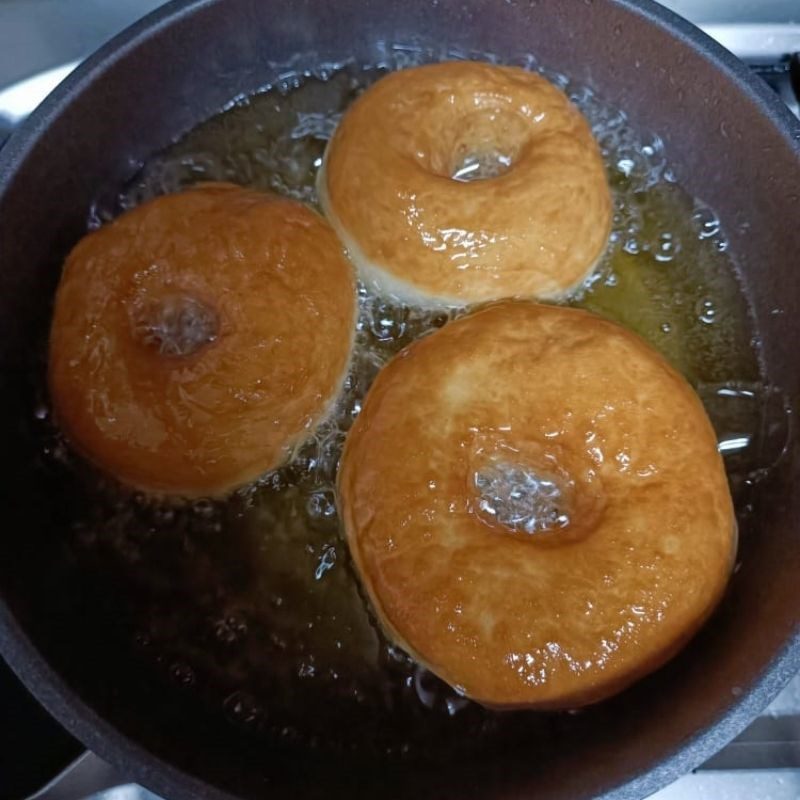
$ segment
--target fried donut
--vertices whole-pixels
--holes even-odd
[[[507,301],[481,310],[411,344],[384,368],[372,386],[346,442],[338,484],[340,505],[350,549],[364,586],[388,635],[421,663],[463,693],[491,708],[575,708],[610,696],[665,662],[694,634],[718,602],[730,574],[737,542],[732,502],[715,435],[701,402],[684,379],[641,339],[617,325],[580,310]]]
[[[356,307],[354,275],[334,232],[322,217],[299,203],[226,184],[206,184],[188,191],[151,200],[82,239],[67,258],[57,292],[50,336],[49,383],[55,415],[67,438],[81,454],[123,483],[150,492],[190,497],[221,495],[280,464],[328,410],[344,379],[354,334]]]
[[[555,298],[569,293],[587,277],[605,249],[611,225],[611,197],[600,152],[585,119],[562,92],[542,77],[519,68],[472,62],[449,62],[399,71],[380,79],[351,105],[329,143],[317,186],[322,205],[363,277],[381,292],[421,306],[442,303],[455,306],[508,297]],[[483,180],[464,180],[468,173]]]

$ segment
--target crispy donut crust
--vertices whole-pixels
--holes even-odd
[[[364,278],[385,294],[392,294],[410,303],[459,305],[507,297],[554,298],[568,294],[587,277],[605,249],[611,224],[612,202],[601,155],[586,120],[561,91],[539,75],[517,68],[462,61],[442,63],[399,71],[380,79],[350,106],[328,146],[318,182],[321,203]],[[466,182],[451,179],[464,156],[501,152],[512,161],[506,173],[489,179]]]
[[[583,311],[522,302],[491,305],[409,345],[378,376],[347,439],[338,482],[340,509],[353,559],[378,616],[390,637],[448,683],[485,705],[502,708],[568,708],[603,700],[664,663],[694,634],[719,601],[732,567],[736,545],[734,510],[715,434],[699,399],[683,378],[644,341],[617,325]],[[474,475],[497,460],[561,476],[570,524],[533,534],[515,532],[484,515]]]
[[[327,412],[343,381],[352,347],[356,310],[354,275],[335,233],[322,217],[299,203],[226,184],[206,184],[188,191],[151,200],[82,239],[67,258],[56,297],[50,337],[49,384],[56,417],[70,442],[88,459],[124,483],[144,491],[190,497],[221,495],[280,464]],[[215,321],[214,337],[194,352],[182,355],[166,354],[141,338],[142,325],[168,305],[191,314],[198,308]]]

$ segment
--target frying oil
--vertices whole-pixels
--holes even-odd
[[[424,312],[372,294],[362,287],[356,346],[350,373],[333,415],[297,452],[291,462],[224,502],[201,500],[189,505],[169,505],[116,489],[96,476],[84,475],[87,502],[73,521],[70,548],[85,580],[107,582],[125,609],[119,623],[143,669],[152,670],[193,702],[255,736],[335,750],[370,749],[403,757],[445,748],[485,747],[499,743],[513,726],[512,717],[483,710],[413,662],[383,636],[369,610],[349,558],[336,507],[335,478],[343,441],[378,370],[403,346],[443,325],[462,312]],[[689,195],[675,182],[660,138],[634,129],[623,112],[561,75],[544,72],[584,111],[602,149],[616,205],[609,248],[597,271],[570,303],[614,319],[645,337],[697,387],[718,430],[742,514],[749,508],[747,490],[781,453],[786,418],[780,394],[761,385],[756,341],[745,297],[736,276],[723,229],[714,212]],[[385,71],[432,59],[432,54],[414,48],[386,47],[386,59],[374,66],[341,65],[287,73],[278,84],[234,104],[152,158],[113,202],[96,202],[88,224],[93,228],[149,198],[200,182],[224,180],[279,193],[316,206],[315,179],[327,142],[347,104]],[[530,56],[516,62],[536,69]]]

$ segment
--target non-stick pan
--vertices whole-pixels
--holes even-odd
[[[275,80],[277,71],[299,53],[321,61],[370,60],[379,41],[434,41],[477,52],[535,53],[540,62],[594,88],[641,127],[660,133],[679,182],[718,211],[754,309],[767,378],[792,403],[800,388],[797,348],[800,330],[800,127],[768,89],[738,61],[689,24],[653,3],[624,0],[344,0],[178,0],[126,31],[77,70],[14,135],[0,155],[0,428],[1,432],[0,641],[5,658],[46,708],[86,745],[141,783],[168,798],[359,797],[406,798],[641,798],[696,766],[740,731],[799,668],[800,493],[798,448],[790,446],[761,488],[751,527],[741,536],[740,565],[722,606],[706,628],[675,661],[621,696],[566,720],[531,716],[531,739],[497,753],[416,763],[379,761],[362,755],[328,757],[322,752],[273,752],[262,741],[255,744],[154,683],[107,633],[102,602],[71,581],[62,538],[65,521],[50,499],[57,488],[40,479],[40,446],[29,430],[34,409],[31,344],[42,341],[63,257],[82,234],[92,200],[123,185],[147,157],[239,96]]]

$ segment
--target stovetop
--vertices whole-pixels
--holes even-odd
[[[0,146],[12,129],[86,56],[105,40],[164,1],[155,0],[0,0]],[[0,800],[160,800],[127,780],[94,755],[89,753],[45,713],[0,659]],[[652,797],[657,800],[800,800],[800,675],[747,730],[694,773],[684,777]],[[664,4],[699,25],[748,64],[771,85],[796,115],[800,116],[800,0],[667,0]]]

